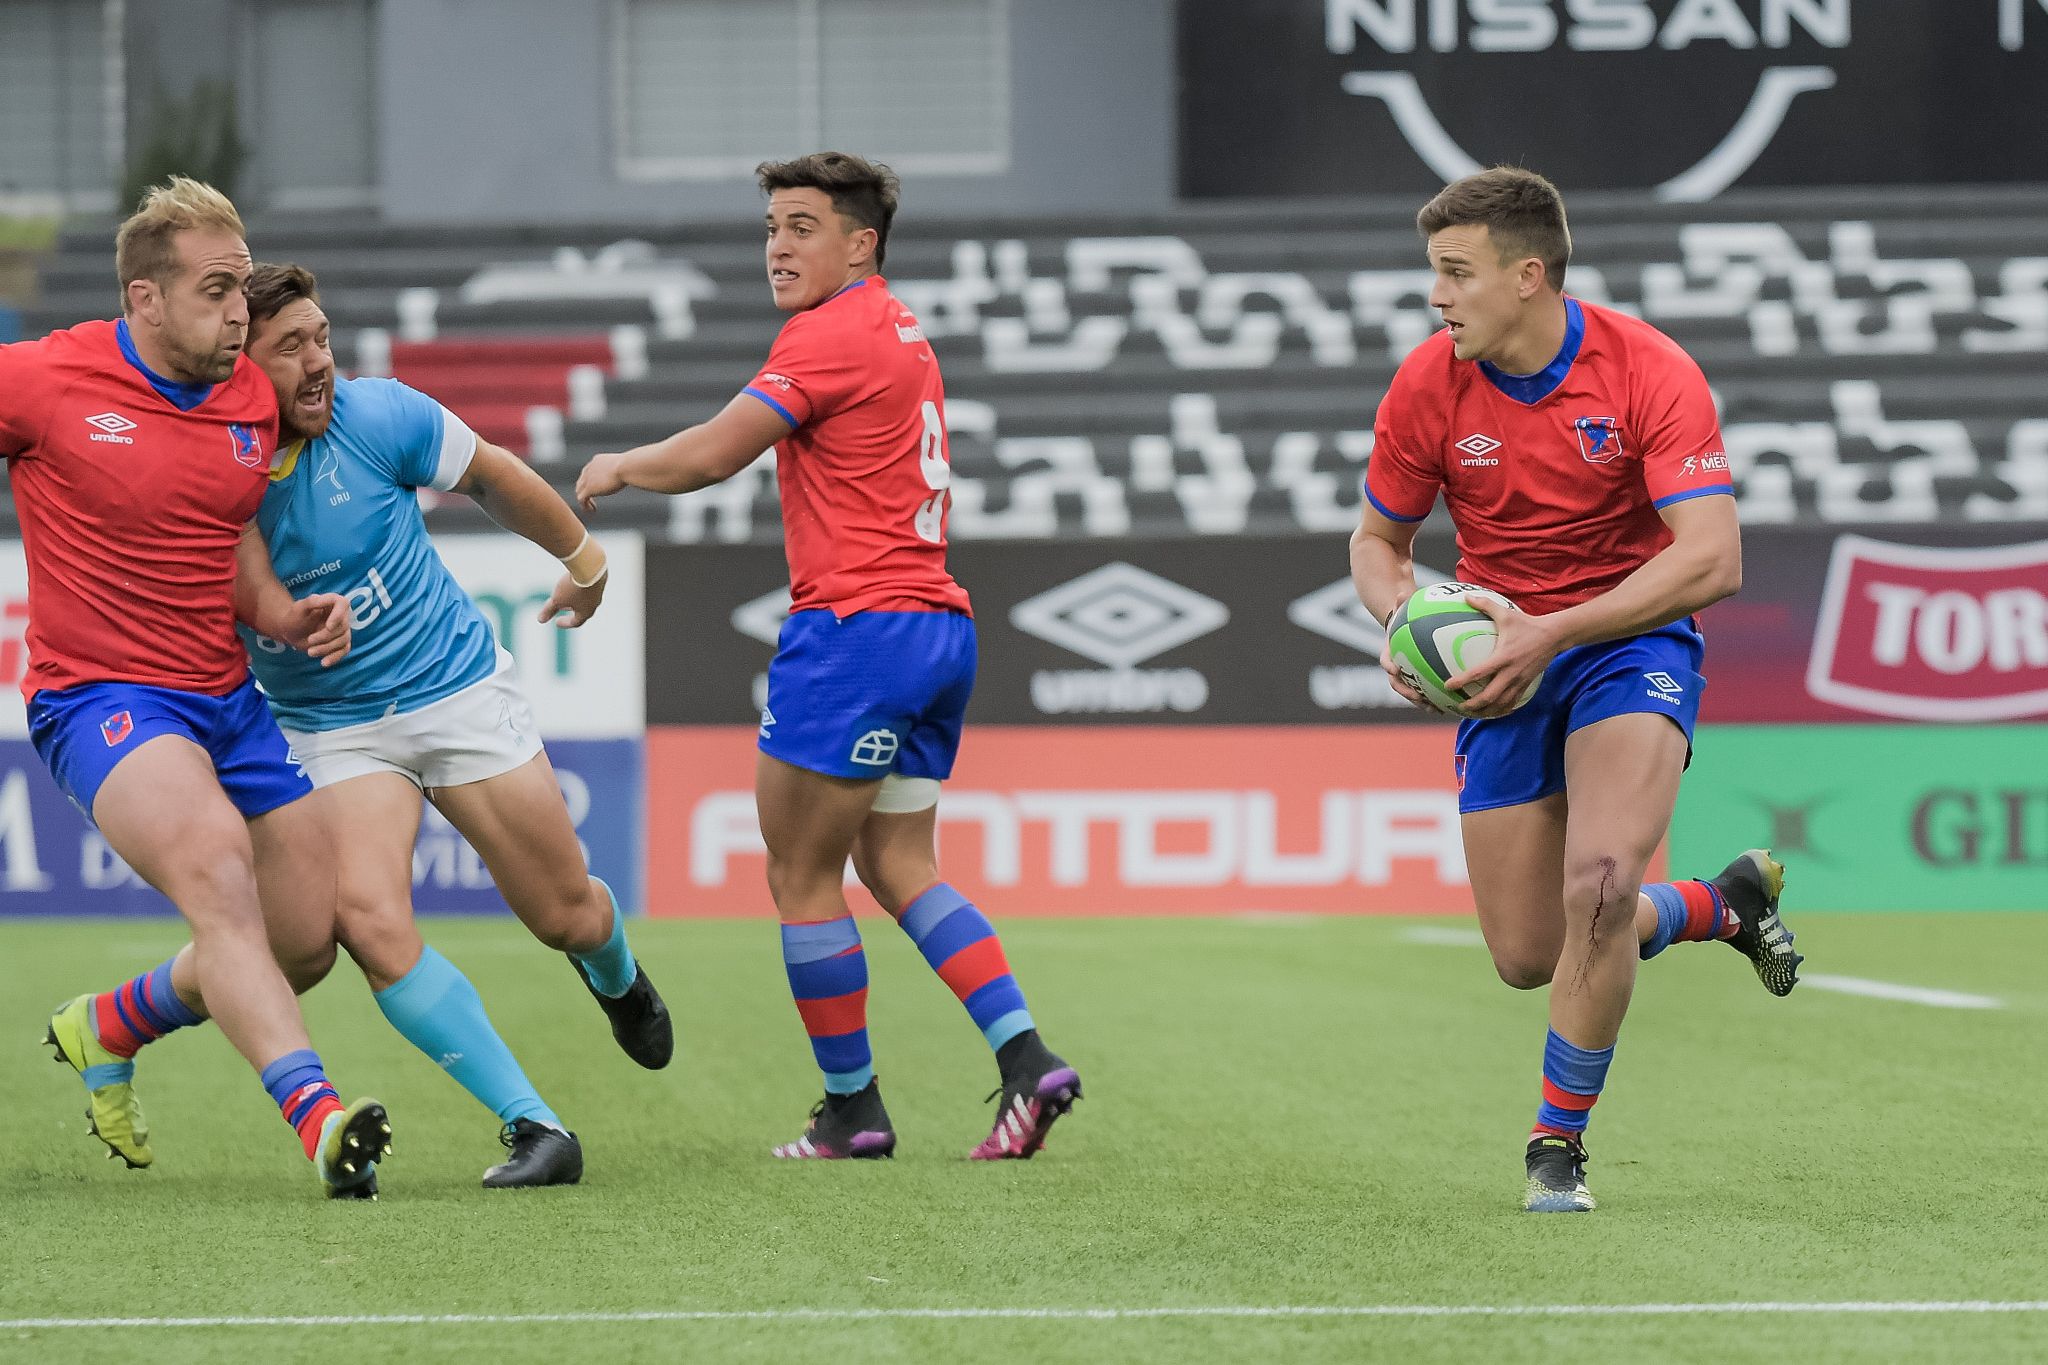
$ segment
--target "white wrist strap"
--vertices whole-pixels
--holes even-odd
[[[603,549],[593,541],[587,529],[582,539],[573,551],[560,559],[575,586],[586,589],[595,586],[604,580],[608,573],[608,565]],[[591,573],[591,565],[594,560],[596,570]],[[590,574],[587,579],[581,574]]]

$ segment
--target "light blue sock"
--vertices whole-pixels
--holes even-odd
[[[477,991],[461,971],[429,945],[424,948],[419,963],[405,976],[373,997],[394,1028],[507,1124],[521,1118],[563,1128],[557,1115],[545,1104],[489,1020]]]
[[[638,974],[637,964],[626,939],[623,913],[609,885],[600,878],[592,877],[603,888],[612,907],[613,923],[610,937],[603,946],[587,954],[570,954],[594,989],[607,998],[622,997],[632,986]]]

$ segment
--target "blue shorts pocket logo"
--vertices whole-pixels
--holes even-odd
[[[101,722],[100,729],[107,747],[117,747],[132,734],[133,726],[131,714],[127,709],[111,715]]]
[[[1673,705],[1681,704],[1684,689],[1682,684],[1668,673],[1661,671],[1655,671],[1643,675],[1652,689],[1646,694]]]
[[[882,729],[868,731],[855,742],[849,757],[851,762],[859,765],[877,767],[887,766],[893,762],[899,749],[900,740],[893,732]]]

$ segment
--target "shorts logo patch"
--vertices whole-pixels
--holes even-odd
[[[1457,788],[1461,793],[1465,788],[1467,776],[1467,754],[1455,754],[1454,759],[1454,771]]]
[[[770,737],[770,730],[777,722],[775,715],[771,710],[764,706],[761,716],[759,731],[759,736],[764,739]]]
[[[1647,695],[1673,705],[1678,705],[1682,700],[1684,689],[1682,684],[1668,673],[1661,671],[1655,671],[1644,674],[1645,680],[1651,685]]]
[[[132,735],[133,727],[131,714],[127,709],[111,715],[101,722],[100,728],[107,747],[116,747]]]
[[[879,767],[891,764],[897,754],[900,741],[893,732],[881,729],[868,731],[855,742],[850,754],[850,761],[858,765]]]

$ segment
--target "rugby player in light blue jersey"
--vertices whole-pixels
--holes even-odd
[[[606,884],[591,875],[509,655],[432,547],[416,494],[423,487],[477,498],[497,522],[561,558],[567,569],[539,617],[574,628],[596,611],[605,587],[604,556],[567,503],[520,458],[482,439],[436,401],[392,379],[337,377],[315,278],[300,266],[260,264],[249,281],[250,354],[277,390],[283,450],[256,518],[280,578],[302,593],[335,591],[350,599],[354,649],[342,663],[327,669],[250,630],[242,631],[258,681],[295,754],[327,802],[340,848],[335,936],[360,966],[391,1025],[499,1117],[510,1156],[483,1176],[487,1188],[574,1183],[582,1172],[581,1144],[543,1101],[492,1025],[470,980],[421,939],[412,914],[412,857],[425,797],[476,849],[512,909],[543,944],[568,954],[630,1058],[651,1070],[667,1065],[674,1049],[669,1013],[626,943],[623,915]]]

